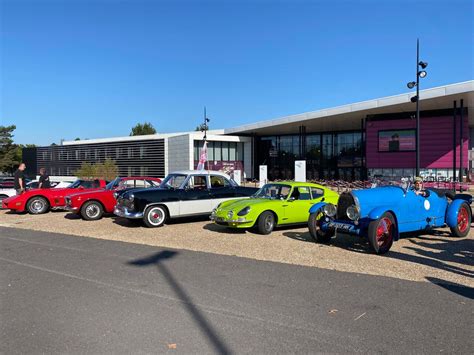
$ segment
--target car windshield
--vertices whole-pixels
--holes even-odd
[[[375,179],[373,179],[371,183],[371,188],[379,187],[392,186],[396,186],[401,188],[406,191],[408,190],[411,185],[411,182],[409,178],[402,178],[399,180],[390,180],[379,178]]]
[[[291,186],[287,185],[277,184],[266,184],[256,192],[253,196],[255,198],[279,199],[286,199],[291,189]]]
[[[76,181],[72,183],[68,186],[66,187],[71,188],[76,188],[80,186],[82,182],[81,180],[76,180]]]
[[[169,174],[163,181],[160,186],[161,187],[171,188],[175,189],[180,187],[186,179],[187,175],[183,174]]]
[[[117,187],[121,180],[118,176],[117,178],[113,180],[106,185],[106,190],[112,190]]]

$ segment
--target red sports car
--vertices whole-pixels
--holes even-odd
[[[48,212],[51,209],[65,208],[65,196],[66,196],[78,191],[92,191],[105,188],[107,182],[104,180],[78,180],[65,188],[35,189],[29,190],[21,194],[7,198],[2,201],[2,207],[5,209],[9,209],[18,212],[22,212],[27,211],[31,214],[40,214]]]
[[[105,189],[75,193],[66,197],[66,210],[79,214],[85,220],[96,220],[101,219],[104,213],[112,213],[116,204],[116,192],[132,188],[141,188],[158,187],[162,179],[150,177],[119,177],[108,184]]]

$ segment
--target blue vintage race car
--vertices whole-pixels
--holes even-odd
[[[336,232],[358,235],[368,238],[370,245],[377,254],[385,254],[390,248],[394,240],[398,240],[400,233],[413,232],[446,226],[450,227],[452,235],[458,237],[465,237],[469,232],[471,224],[472,212],[471,208],[472,196],[468,194],[454,194],[445,190],[428,189],[425,196],[417,195],[408,182],[403,186],[386,186],[341,193],[337,205],[321,202],[314,205],[310,208],[309,229],[312,239],[317,242],[329,242]]]

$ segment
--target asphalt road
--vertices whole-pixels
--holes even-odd
[[[383,277],[341,272],[196,252],[164,249],[155,247],[10,228],[0,228],[0,278],[1,292],[0,352],[9,354],[18,353],[159,353],[167,352],[191,353],[287,353],[344,352],[469,353],[474,347],[473,333],[474,289],[443,283],[435,278],[429,282],[413,282]]]

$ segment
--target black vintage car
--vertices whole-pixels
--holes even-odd
[[[214,171],[180,171],[169,174],[163,181],[158,188],[140,189],[129,190],[117,196],[117,204],[114,210],[114,215],[131,219],[142,219],[147,227],[160,227],[170,218],[198,215],[210,215],[213,209],[222,202],[231,199],[240,198],[253,195],[258,189],[250,187],[241,187],[228,176],[220,172]]]

